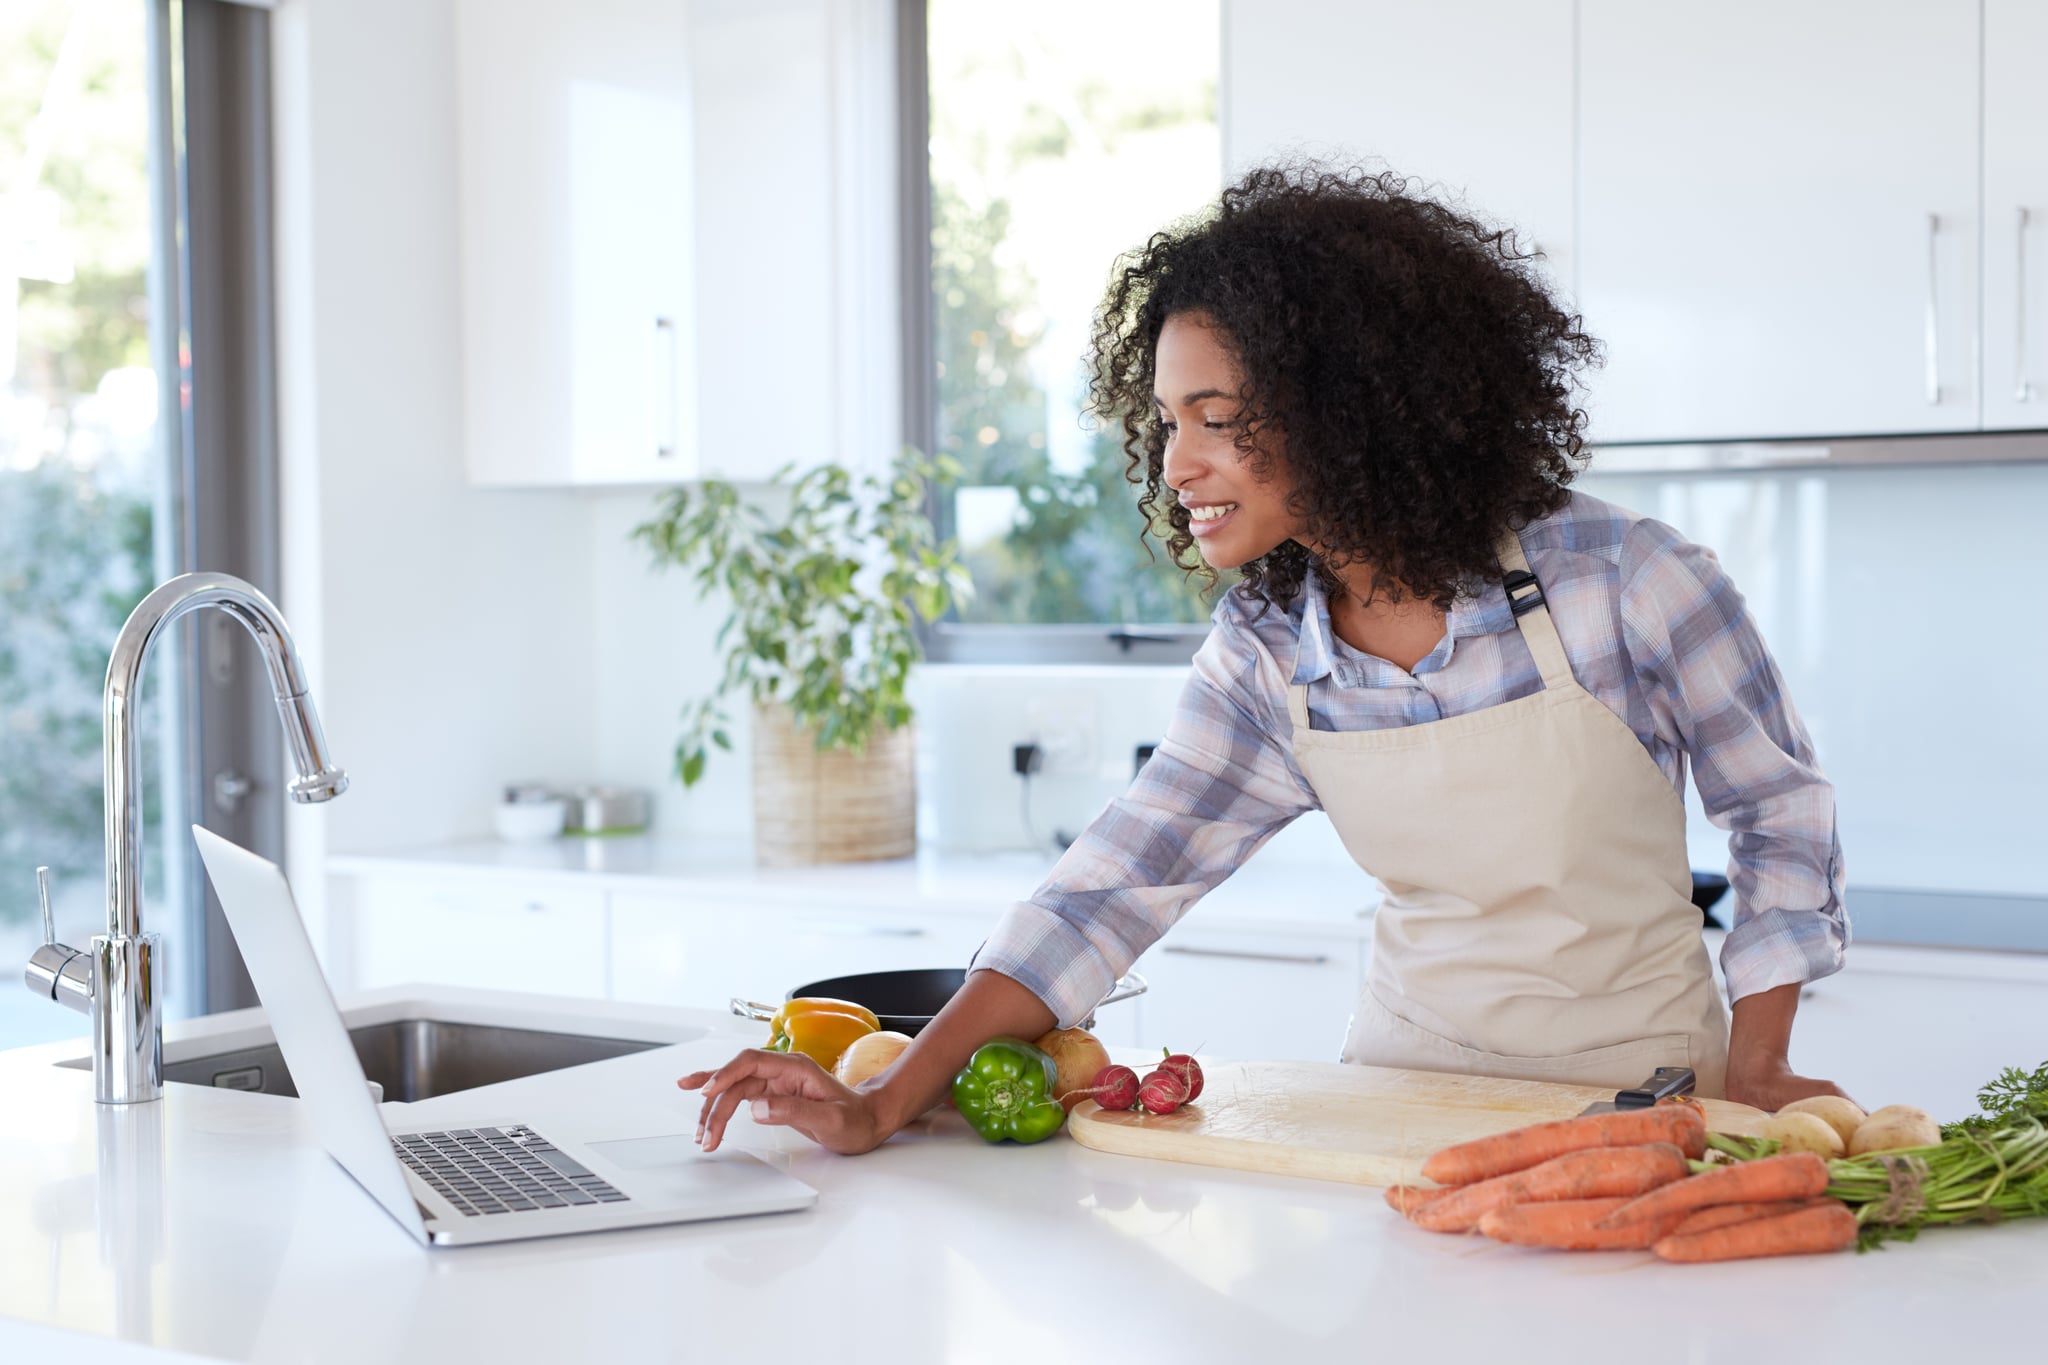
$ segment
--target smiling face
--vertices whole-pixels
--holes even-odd
[[[1163,323],[1155,351],[1155,398],[1159,419],[1165,429],[1164,478],[1190,516],[1190,529],[1205,561],[1214,569],[1233,569],[1264,555],[1295,536],[1300,522],[1287,508],[1288,488],[1276,467],[1255,476],[1238,448],[1241,372],[1217,333],[1201,314],[1173,314]]]

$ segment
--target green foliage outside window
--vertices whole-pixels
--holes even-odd
[[[1197,622],[1208,619],[1209,606],[1196,586],[1139,537],[1143,525],[1118,433],[1105,429],[1093,433],[1088,467],[1076,475],[1055,470],[1046,445],[1047,395],[1032,375],[1030,352],[1042,338],[1022,322],[1030,283],[1004,275],[996,265],[1009,207],[998,199],[977,213],[943,185],[934,185],[933,256],[937,312],[936,347],[940,376],[939,447],[960,463],[963,486],[1006,485],[1020,490],[1016,524],[1003,538],[962,550],[977,587],[975,607],[962,618],[977,623],[1082,622]]]
[[[938,449],[962,465],[957,506],[941,503],[941,525],[963,532],[962,556],[973,572],[977,597],[960,619],[967,624],[1200,622],[1210,614],[1198,585],[1139,536],[1143,527],[1118,430],[1095,430],[1074,441],[1082,350],[1073,326],[1098,300],[1117,256],[1171,216],[1198,209],[1221,179],[1215,120],[1216,13],[1213,3],[1168,0],[1103,9],[1073,0],[1028,7],[990,7],[976,0],[935,0],[930,8],[932,236]],[[985,520],[970,528],[960,510],[977,497]],[[1157,58],[1134,68],[1127,55],[1136,49]],[[1004,509],[1008,520],[990,535],[992,510]]]
[[[0,922],[19,922],[35,915],[33,867],[50,864],[58,884],[100,880],[104,868],[101,703],[109,652],[120,625],[153,581],[154,438],[146,414],[115,420],[113,410],[152,388],[147,308],[148,214],[142,11],[41,0],[0,6],[0,241],[11,245],[0,301]],[[155,733],[145,726],[145,765],[153,780]],[[36,125],[41,161],[24,155]]]

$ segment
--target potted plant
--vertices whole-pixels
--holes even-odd
[[[956,478],[959,466],[944,456],[934,463],[907,449],[886,477],[856,475],[841,465],[826,463],[793,477],[786,467],[773,481],[779,496],[747,501],[732,484],[714,480],[664,493],[653,519],[633,529],[659,566],[688,569],[702,593],[725,592],[733,608],[714,639],[724,663],[714,692],[685,706],[674,769],[686,788],[702,779],[712,747],[730,750],[728,701],[743,691],[752,702],[756,859],[768,866],[908,857],[915,845],[914,732],[906,688],[910,668],[921,656],[915,622],[933,622],[972,591],[953,541],[939,542],[924,507],[927,482]]]

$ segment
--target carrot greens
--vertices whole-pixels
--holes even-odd
[[[2010,1067],[1980,1092],[1981,1115],[1944,1127],[1940,1144],[1831,1161],[1827,1194],[1848,1204],[1857,1214],[1860,1246],[1865,1250],[1891,1240],[1911,1240],[1922,1227],[2048,1214],[2048,1062],[2030,1073]]]

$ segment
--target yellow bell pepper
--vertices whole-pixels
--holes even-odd
[[[768,1046],[771,1050],[800,1053],[810,1057],[828,1072],[833,1070],[841,1054],[858,1039],[879,1030],[879,1020],[872,1012],[850,1002],[818,998],[803,998],[790,1002],[778,1011],[772,1023],[773,1035]]]
[[[824,1012],[851,1015],[866,1020],[871,1031],[880,1031],[880,1019],[871,1011],[853,1002],[825,997],[802,997],[791,1000],[781,1007],[771,1020],[771,1034],[777,1038],[787,1037],[789,1031],[788,1026],[792,1019],[811,1013]]]

